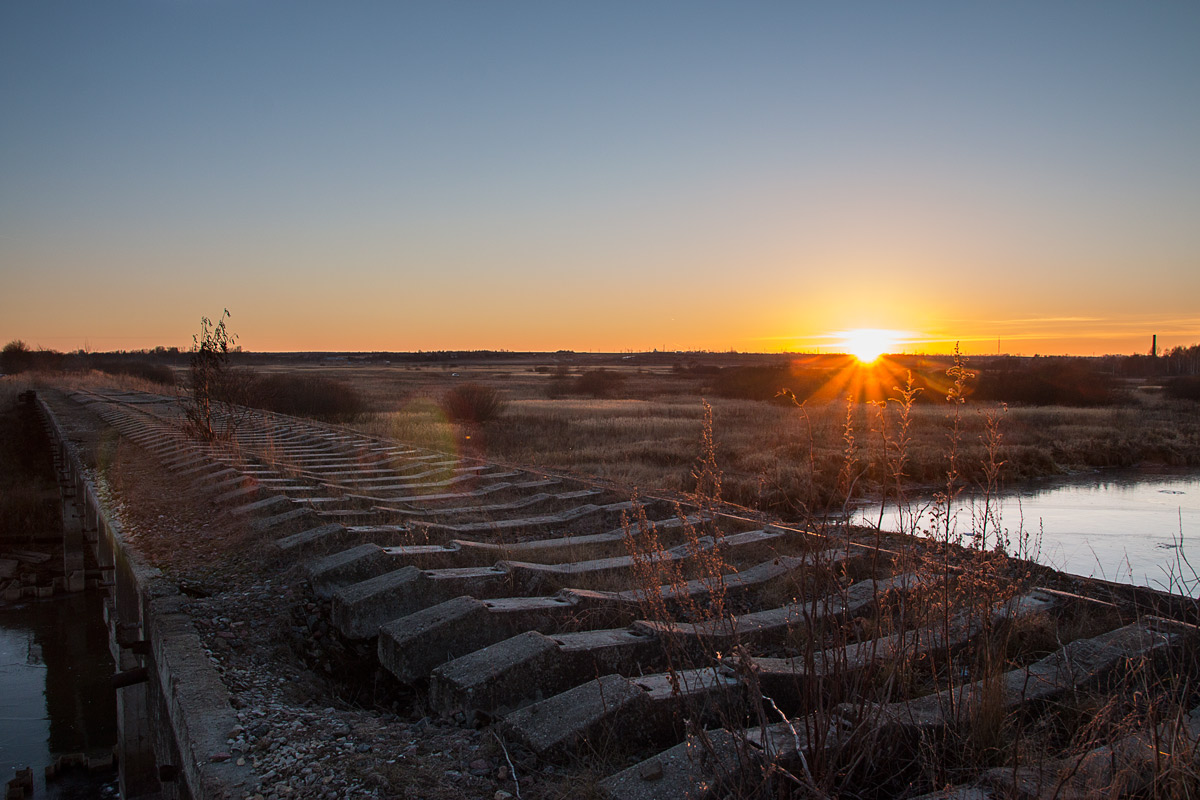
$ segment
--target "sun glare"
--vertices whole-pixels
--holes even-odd
[[[892,352],[898,341],[897,332],[884,329],[856,329],[842,332],[842,346],[860,362],[866,364],[874,363],[881,355]]]

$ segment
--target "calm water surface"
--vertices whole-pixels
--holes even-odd
[[[111,684],[113,668],[100,608],[102,595],[92,592],[0,607],[0,787],[14,776],[16,769],[33,767],[38,797],[97,796],[97,785],[80,785],[83,775],[52,783],[45,794],[44,768],[59,755],[82,752],[98,758],[110,752],[117,739],[115,697]]]
[[[1035,545],[1040,535],[1040,549],[1035,560],[1069,573],[1200,595],[1200,472],[1165,474],[1122,471],[1096,473],[1051,481],[1005,493],[1000,506],[1000,526],[1015,543],[1022,529],[1030,534]],[[965,536],[979,528],[983,508],[977,498],[964,497],[955,510],[954,523]],[[927,530],[932,523],[931,507],[915,506],[918,530]],[[894,508],[883,509],[883,528],[897,530],[900,521]],[[857,521],[873,524],[880,519],[880,507],[861,509]],[[988,523],[989,536],[993,529],[994,521]]]

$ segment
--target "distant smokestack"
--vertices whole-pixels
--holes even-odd
[[[1157,357],[1157,336],[1153,334],[1152,339],[1151,357]]]

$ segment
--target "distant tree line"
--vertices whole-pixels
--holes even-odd
[[[129,375],[167,386],[174,386],[177,381],[172,365],[182,365],[186,359],[186,353],[182,353],[176,348],[160,348],[144,351],[119,351],[103,353],[93,353],[80,350],[68,354],[44,348],[32,349],[22,340],[12,340],[0,352],[0,373],[13,374],[29,371],[54,372],[82,372],[92,370],[113,374]]]

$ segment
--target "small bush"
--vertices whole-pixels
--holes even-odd
[[[298,374],[278,374],[267,376],[257,376],[251,379],[247,391],[247,404],[276,412],[333,421],[348,421],[367,411],[365,400],[353,387],[340,381],[322,376]]]
[[[1165,382],[1163,389],[1165,394],[1172,398],[1196,401],[1200,402],[1200,376],[1180,376]]]
[[[114,375],[127,375],[166,386],[176,386],[176,376],[169,366],[162,364],[156,364],[144,361],[114,361],[98,361],[93,364],[94,368],[106,373]]]
[[[785,366],[752,366],[730,367],[722,369],[714,376],[712,387],[716,395],[727,398],[778,402],[790,405],[791,399],[781,400],[781,392],[790,392],[798,401],[803,401],[821,389],[826,383],[829,376],[825,371],[806,369],[795,369]]]
[[[474,383],[467,383],[448,391],[439,402],[439,406],[450,422],[482,424],[489,422],[500,416],[506,406],[500,393],[492,387]]]
[[[1032,405],[1058,405],[1084,407],[1112,405],[1120,399],[1117,383],[1111,375],[1096,372],[1087,365],[1071,359],[1042,359],[1040,363],[1012,368],[989,368],[981,371],[973,399]]]
[[[573,393],[590,395],[597,398],[608,397],[616,393],[625,383],[625,376],[618,373],[603,369],[585,371],[573,382]]]

